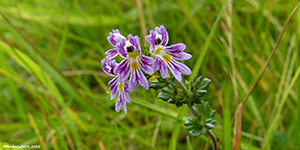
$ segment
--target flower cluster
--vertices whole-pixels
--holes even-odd
[[[117,103],[116,101],[115,109],[118,113],[120,111],[122,106],[123,106],[125,113],[127,113],[126,102],[130,103],[131,101],[128,92],[133,92],[136,88],[138,84],[142,87],[147,90],[149,89],[149,83],[144,73],[151,75],[156,71],[160,72],[162,78],[166,78],[168,74],[168,68],[177,80],[180,81],[182,80],[181,74],[187,75],[191,74],[191,70],[185,65],[175,60],[187,60],[193,57],[189,54],[182,51],[187,47],[182,43],[178,43],[173,45],[167,46],[169,38],[168,33],[165,27],[162,24],[160,27],[156,27],[155,30],[150,30],[150,34],[145,37],[150,45],[149,52],[154,58],[147,56],[143,55],[140,44],[138,36],[128,35],[128,39],[120,33],[118,29],[112,31],[107,38],[109,42],[114,48],[109,50],[104,53],[108,56],[101,61],[103,70],[106,74],[114,77],[108,84],[111,91],[111,100],[118,94]],[[113,59],[118,56],[124,59],[119,63],[118,63]]]

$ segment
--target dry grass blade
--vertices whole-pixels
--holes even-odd
[[[236,121],[235,122],[234,138],[233,143],[233,150],[240,150],[241,146],[241,137],[242,121],[242,107],[244,107],[240,104],[238,107],[238,108],[235,114]]]

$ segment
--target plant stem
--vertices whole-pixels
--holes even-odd
[[[218,144],[217,146],[218,142],[216,137],[211,130],[209,130],[205,133],[211,138],[213,145],[213,150],[218,150]]]
[[[212,141],[213,143],[213,150],[218,150],[218,142],[216,137],[211,130],[207,130],[206,134],[207,134]],[[197,117],[197,113],[193,107],[192,108],[191,102],[192,101],[188,100],[187,106],[190,111],[193,115],[195,117]],[[187,90],[183,83],[179,81],[175,80],[176,83],[181,86],[185,93],[187,94]]]
[[[207,130],[206,134],[207,134],[212,141],[213,145],[213,150],[218,150],[218,142],[216,137],[211,130]],[[187,105],[191,113],[192,113],[194,117],[197,117],[197,113],[191,105],[190,100]]]

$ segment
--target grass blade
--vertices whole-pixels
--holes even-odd
[[[190,76],[189,81],[191,81],[193,77],[197,75],[198,71],[199,71],[205,56],[208,49],[209,44],[210,46],[211,40],[215,32],[219,21],[223,13],[227,8],[232,1],[233,0],[230,0],[220,13],[214,23],[206,40],[204,45],[203,46],[200,54],[199,55],[195,65],[194,66],[192,70],[192,74]]]

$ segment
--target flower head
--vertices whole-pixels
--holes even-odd
[[[122,38],[119,43],[116,44],[116,48],[118,52],[121,57],[126,58],[116,67],[115,72],[120,74],[120,81],[126,81],[130,72],[129,84],[128,82],[129,86],[128,90],[132,92],[133,91],[135,90],[138,84],[142,87],[146,89],[149,89],[149,85],[148,81],[142,71],[142,69],[145,73],[149,74],[153,74],[153,70],[151,66],[151,65],[154,61],[153,58],[147,56],[141,55],[141,50],[138,36],[134,36],[134,38],[130,33],[128,42]]]
[[[117,44],[119,43],[121,39],[125,39],[126,41],[126,38],[121,34],[120,33],[118,29],[116,29],[109,33],[109,37],[108,35],[107,39],[110,43],[112,46],[116,47],[116,43]],[[112,59],[114,58],[118,55],[118,51],[114,48],[115,49],[111,49],[105,52],[106,56],[107,54],[106,58],[108,59]]]
[[[115,76],[108,84],[111,91],[111,99],[115,98],[116,95],[119,94],[115,105],[115,109],[118,113],[120,111],[122,106],[123,106],[125,113],[127,113],[126,102],[131,103],[131,100],[128,93],[128,83],[125,81],[120,82],[120,74],[115,73],[115,69],[117,66],[118,65],[115,60],[111,61],[109,58],[107,61],[104,59],[101,60],[103,70],[106,74],[111,76]]]
[[[159,70],[161,74],[162,78],[166,78],[168,73],[168,71],[167,66],[178,81],[182,80],[181,74],[187,75],[191,74],[191,69],[182,63],[175,61],[178,60],[187,60],[193,57],[189,54],[182,51],[186,48],[186,45],[182,43],[178,43],[170,46],[167,46],[167,45],[169,38],[168,33],[166,29],[162,24],[160,27],[161,28],[155,27],[155,32],[154,30],[150,30],[150,35],[145,36],[150,46],[150,52],[155,58],[155,60],[152,66],[154,70],[154,71]]]

